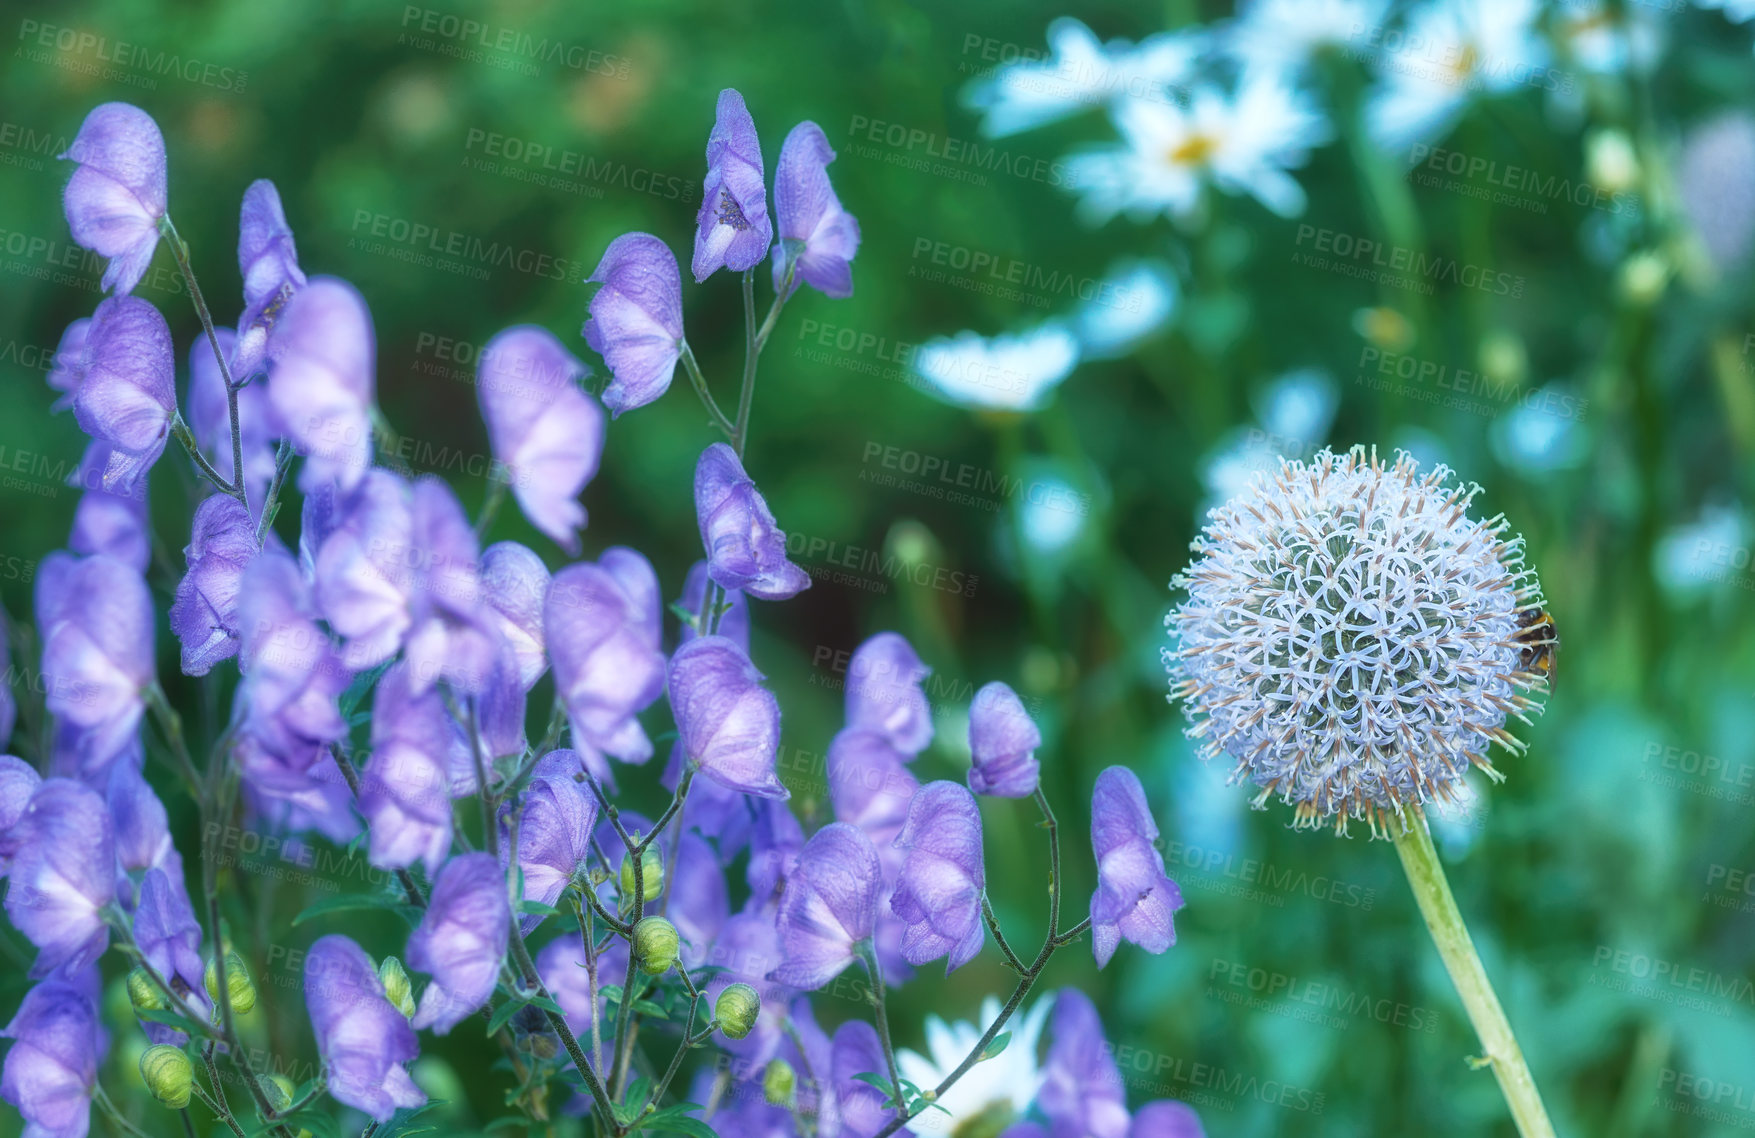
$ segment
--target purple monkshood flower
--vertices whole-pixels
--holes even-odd
[[[488,547],[483,553],[480,564],[480,580],[488,606],[487,619],[498,631],[502,644],[516,661],[519,683],[527,692],[548,668],[543,631],[543,605],[550,583],[550,574],[542,559],[527,547],[515,542],[503,541]]]
[[[90,111],[68,150],[58,157],[79,164],[65,190],[64,209],[75,242],[111,260],[102,278],[102,287],[119,295],[131,292],[145,273],[159,240],[158,223],[166,214],[168,193],[165,144],[157,125],[147,113],[129,104],[111,101]]]
[[[148,517],[148,479],[143,473],[127,484],[119,482],[107,488],[103,478],[117,460],[114,448],[100,440],[93,440],[88,446],[79,468],[68,482],[83,489],[68,540],[68,550],[83,555],[108,555],[144,574],[151,560],[151,535]]]
[[[230,413],[224,377],[208,339],[203,335],[195,340],[189,350],[190,380],[188,402],[188,422],[197,442],[218,473],[229,481],[234,475]],[[276,467],[274,414],[269,402],[268,385],[255,381],[236,391],[246,487],[253,506],[259,510]],[[214,330],[222,352],[234,355],[237,337],[230,328],[220,327]]]
[[[740,590],[721,590],[721,603],[729,605],[720,616],[716,634],[731,640],[747,655],[750,649],[750,619],[747,599]],[[693,563],[686,578],[679,604],[689,612],[700,615],[706,602],[709,580],[709,564],[704,560]],[[679,643],[686,643],[700,635],[692,623],[685,621],[681,625]]]
[[[1159,831],[1151,815],[1139,777],[1126,767],[1110,766],[1099,774],[1094,785],[1092,809],[1092,844],[1097,866],[1098,884],[1091,901],[1093,948],[1099,968],[1106,965],[1123,938],[1155,954],[1161,954],[1176,942],[1172,915],[1185,904],[1177,884],[1165,875],[1162,856],[1156,844]]]
[[[403,868],[422,860],[429,874],[436,872],[451,847],[453,771],[471,765],[466,739],[448,711],[439,689],[429,687],[423,694],[415,694],[407,663],[395,665],[379,680],[374,697],[371,730],[372,750],[370,762],[362,773],[358,807],[369,823],[369,861],[383,868]]]
[[[108,444],[112,450],[101,480],[106,487],[128,486],[155,463],[165,447],[176,406],[174,383],[175,360],[170,331],[162,315],[147,301],[130,296],[117,296],[100,303],[87,330],[79,377],[72,393],[72,407],[81,428],[92,438]]]
[[[858,1076],[875,1074],[881,1077],[887,1073],[886,1061],[877,1032],[872,1025],[860,1020],[849,1020],[836,1029],[832,1044],[829,1073],[842,1124],[841,1134],[846,1138],[870,1138],[892,1120],[893,1112],[884,1106],[886,1095]]]
[[[577,498],[597,472],[604,444],[605,422],[600,406],[578,386],[577,379],[588,370],[546,329],[528,325],[506,329],[491,339],[480,355],[477,382],[478,396],[494,457],[507,468],[505,476],[520,507],[531,523],[573,555],[579,551],[578,530],[587,524],[587,513]]]
[[[787,559],[786,538],[753,481],[746,473],[735,451],[727,443],[714,443],[703,452],[697,464],[694,492],[698,523],[711,579],[727,590],[740,590],[761,600],[785,600],[810,587],[810,577]]]
[[[195,512],[190,543],[184,549],[188,570],[179,583],[169,617],[170,626],[181,642],[181,665],[185,675],[206,675],[214,665],[238,653],[237,613],[244,570],[257,552],[256,527],[245,507],[229,495],[215,494],[205,499]]]
[[[55,977],[28,990],[14,1018],[0,1034],[13,1040],[0,1075],[0,1096],[18,1110],[26,1125],[23,1132],[31,1138],[85,1138],[89,1131],[90,1109],[100,1056],[107,1045],[95,1004],[96,976],[92,974],[73,978]]]
[[[239,339],[230,359],[235,381],[244,383],[260,367],[266,355],[269,335],[284,307],[296,291],[305,286],[306,278],[298,263],[293,234],[288,226],[277,190],[270,180],[258,179],[247,188],[241,205],[238,256],[244,287],[245,307],[239,321]]]
[[[907,852],[890,905],[894,915],[908,924],[899,949],[909,964],[922,965],[948,954],[947,974],[976,957],[985,939],[981,910],[984,882],[981,817],[972,794],[958,783],[938,781],[925,785],[912,799],[905,825],[894,845]]]
[[[856,957],[856,946],[871,937],[877,916],[882,874],[875,848],[862,830],[845,823],[833,823],[823,828],[806,843],[782,893],[776,923],[786,961],[771,974],[774,980],[802,990],[815,990],[834,978]]]
[[[132,917],[133,936],[144,958],[178,995],[196,1011],[206,1011],[208,1004],[204,986],[204,966],[201,954],[202,932],[183,883],[179,864],[173,873],[158,867],[148,869],[141,882],[139,902]],[[144,1022],[146,1033],[155,1042],[183,1043],[184,1034],[162,1024]]]
[[[32,796],[42,780],[34,766],[15,756],[0,754],[0,876],[8,871],[12,857],[22,836],[14,827],[24,814]]]
[[[490,760],[505,756],[518,756],[524,754],[528,742],[525,732],[527,709],[527,694],[519,679],[517,662],[511,651],[502,644],[498,658],[481,691],[475,698],[477,724],[484,749],[484,758]]]
[[[1156,1100],[1142,1106],[1134,1115],[1129,1132],[1129,1138],[1205,1138],[1205,1131],[1195,1110],[1185,1103],[1174,1100]]]
[[[162,802],[145,779],[136,761],[124,760],[112,764],[104,789],[118,866],[125,872],[168,867],[176,870],[180,881],[181,865],[170,836],[167,813]],[[132,884],[126,888],[124,908],[133,903]]]
[[[328,1072],[328,1092],[339,1102],[357,1108],[381,1122],[388,1121],[399,1107],[414,1108],[426,1103],[426,1095],[416,1086],[403,1065],[418,1058],[418,1040],[408,1020],[387,998],[371,958],[352,940],[339,934],[321,937],[306,954],[304,974],[307,1007],[317,1047]]]
[[[698,284],[723,266],[737,273],[752,268],[766,256],[774,234],[768,214],[763,160],[755,125],[740,93],[728,87],[719,94],[715,122],[706,147],[707,168],[697,226],[691,270]]]
[[[110,817],[103,797],[82,783],[53,777],[40,783],[11,833],[17,847],[10,868],[5,908],[14,926],[40,949],[30,975],[38,978],[58,969],[69,975],[94,962],[109,944],[104,910],[115,899],[116,879],[115,848]]]
[[[788,259],[796,265],[792,289],[806,282],[830,298],[851,297],[853,289],[850,264],[861,241],[858,222],[841,207],[825,169],[836,157],[819,125],[806,120],[794,127],[784,140],[776,170],[775,204],[780,240],[773,251],[773,282],[777,293],[784,287]]]
[[[655,401],[667,391],[684,346],[680,272],[670,248],[651,234],[632,232],[612,240],[588,282],[603,285],[590,301],[588,318],[582,330],[589,347],[602,355],[613,377],[601,398],[613,417]]]
[[[891,849],[907,818],[909,807],[920,785],[907,766],[908,756],[895,748],[886,735],[870,729],[848,727],[832,738],[825,765],[829,793],[837,820],[858,826],[882,850]]]
[[[761,800],[751,804],[752,816],[748,840],[750,855],[746,870],[746,881],[750,890],[750,906],[763,909],[777,903],[779,889],[792,870],[805,841],[802,828],[796,816],[784,803],[774,800]]]
[[[371,410],[374,396],[375,343],[371,316],[364,299],[350,284],[335,278],[315,277],[288,302],[267,348],[273,362],[268,385],[269,403],[297,452],[308,457],[298,483],[308,493],[332,481],[351,490],[368,468],[372,450]]]
[[[1126,1138],[1130,1122],[1125,1103],[1124,1085],[1095,1008],[1083,993],[1072,987],[1059,991],[1052,1012],[1052,1040],[1043,1071],[1043,1080],[1035,1101],[1049,1121],[1052,1138]]]
[[[408,937],[406,958],[410,968],[433,974],[433,980],[423,992],[411,1025],[417,1029],[431,1028],[443,1035],[488,1001],[494,990],[509,941],[510,907],[502,867],[490,853],[464,853],[448,861],[435,878],[429,904],[420,926]]]
[[[467,692],[480,691],[494,668],[499,652],[498,637],[486,614],[479,573],[477,538],[454,494],[444,482],[432,476],[419,477],[411,486],[392,471],[374,468],[348,498],[340,522],[322,543],[315,563],[316,597],[332,628],[346,639],[341,658],[350,668],[363,669],[384,662],[405,646],[417,694],[442,679]]]
[[[873,729],[884,735],[895,748],[911,760],[930,744],[934,732],[930,705],[920,683],[932,673],[905,638],[894,632],[881,632],[862,643],[849,661],[845,686],[846,726]]]
[[[681,938],[679,958],[685,968],[696,968],[705,963],[730,914],[728,885],[718,855],[706,841],[696,834],[685,832],[679,837],[675,861],[666,868],[670,878],[670,906],[667,914],[676,926]]]
[[[661,648],[661,602],[657,578],[648,561],[634,550],[614,546],[596,562],[573,565],[555,574],[544,604],[544,636],[554,667],[557,694],[565,707],[588,769],[600,780],[611,778],[604,753],[624,762],[643,763],[652,756],[652,744],[635,716],[664,692],[665,658]]]
[[[54,355],[51,369],[47,376],[47,382],[52,389],[62,393],[51,409],[59,411],[71,406],[74,395],[84,376],[86,364],[86,343],[93,319],[83,316],[71,322],[64,331]]]
[[[592,827],[596,824],[597,804],[590,790],[568,777],[534,777],[524,794],[516,857],[523,874],[523,899],[553,906],[586,862],[591,850]],[[523,919],[526,934],[540,922],[541,916],[527,915]],[[551,752],[565,757],[561,760],[577,768],[578,759],[575,752]]]
[[[759,797],[785,799],[791,795],[776,776],[775,765],[780,733],[780,709],[776,697],[763,686],[763,677],[738,647],[723,636],[698,637],[679,648],[670,663],[669,688],[671,705],[689,764],[724,786]]]
[[[1025,798],[1035,793],[1039,780],[1039,764],[1033,753],[1042,741],[1040,731],[1013,690],[1008,685],[996,681],[983,686],[975,695],[969,714],[969,741],[972,765],[967,777],[971,789],[980,794],[1011,798]]]
[[[139,571],[107,556],[79,558],[55,552],[39,566],[35,592],[38,629],[43,639],[42,672],[48,711],[80,730],[79,757],[81,768],[89,772],[106,765],[134,739],[145,707],[145,691],[154,683],[154,620],[150,593]]]

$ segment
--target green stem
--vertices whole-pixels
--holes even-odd
[[[709,391],[703,374],[689,344],[684,340],[681,346],[681,359],[689,376],[693,387],[716,427],[730,438],[735,438],[735,428],[730,420],[719,407]]]
[[[884,981],[871,940],[867,938],[854,947],[870,978],[875,1025],[888,1071],[892,1091],[895,1116],[893,1120],[899,1126],[906,1110],[905,1102],[888,1022]]]
[[[127,1134],[141,1138],[151,1138],[147,1134],[123,1116],[100,1085],[93,1084],[93,1099],[112,1121]]]
[[[266,493],[256,536],[256,543],[259,548],[263,545],[279,510],[279,500],[294,452],[289,441],[282,440],[277,451],[274,474]]]
[[[1019,974],[1026,972],[1027,968],[1011,947],[1004,936],[989,899],[984,892],[981,904],[984,918],[1009,967]]]
[[[508,479],[493,476],[490,472],[487,492],[480,512],[474,526],[475,535],[479,539],[485,535],[497,514],[507,495]]]
[[[546,1015],[581,1075],[605,1123],[613,1122],[614,1116],[609,1097],[564,1017],[544,1008]],[[544,1000],[552,1002],[552,998],[542,981],[525,943],[519,924],[518,916],[514,913],[510,921],[510,947],[519,972],[526,986],[540,994]]]
[[[159,227],[189,288],[192,301],[220,370],[227,394],[233,457],[233,478],[230,484],[220,481],[216,482],[248,509],[248,500],[243,477],[242,441],[237,391],[226,356],[219,343],[213,321],[194,274],[186,243],[181,239],[168,213],[159,218]]]
[[[1049,885],[1050,903],[1049,936],[1051,940],[1059,936],[1061,867],[1057,820],[1045,795],[1038,784],[1034,792],[1034,799],[1044,817],[1044,826],[1049,830],[1050,876]]]
[[[239,496],[239,491],[220,475],[203,453],[186,422],[182,419],[180,411],[173,411],[169,428],[172,437],[183,447],[200,474],[222,492],[235,498]]]
[[[1552,1138],[1555,1134],[1528,1066],[1472,942],[1434,848],[1423,814],[1414,810],[1401,826],[1390,825],[1391,834],[1422,916],[1475,1029],[1522,1138]]]
[[[225,1109],[197,1085],[191,1088],[194,1095],[205,1105],[240,1138],[247,1138],[247,1135],[229,1111]]]

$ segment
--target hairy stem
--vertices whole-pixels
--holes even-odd
[[[1517,1041],[1477,953],[1434,849],[1423,813],[1415,812],[1400,826],[1390,825],[1392,838],[1415,897],[1429,931],[1478,1036],[1522,1138],[1553,1138],[1555,1133]]]
[[[892,1090],[895,1115],[894,1121],[899,1125],[906,1109],[888,1021],[885,997],[885,984],[871,940],[867,938],[855,947],[870,979],[875,1025],[886,1064]]]
[[[735,438],[735,427],[713,398],[691,347],[685,339],[681,346],[681,359],[690,378],[693,387],[708,413],[713,424],[730,438]]]
[[[191,299],[205,332],[225,385],[227,395],[233,458],[233,477],[230,485],[216,478],[216,484],[236,498],[248,509],[248,500],[243,477],[242,442],[237,392],[226,356],[219,343],[213,321],[193,271],[188,251],[168,213],[159,218],[159,227],[189,288]]]

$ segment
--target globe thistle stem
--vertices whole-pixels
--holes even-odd
[[[1411,809],[1402,824],[1389,823],[1388,828],[1426,925],[1471,1020],[1522,1138],[1553,1138],[1555,1133],[1520,1047],[1478,955],[1433,846],[1423,812]]]

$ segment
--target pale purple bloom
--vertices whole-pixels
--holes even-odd
[[[37,978],[57,970],[70,975],[95,961],[109,943],[103,910],[114,900],[116,885],[115,848],[110,819],[104,799],[83,783],[53,777],[40,783],[10,835],[17,848],[10,867],[5,909],[14,926],[40,950],[30,975]]]
[[[24,814],[30,799],[42,781],[34,766],[15,756],[0,754],[0,876],[8,871],[11,858],[23,835],[14,828]]]
[[[238,611],[243,573],[257,551],[256,527],[247,510],[230,495],[214,494],[205,499],[195,512],[190,543],[183,550],[188,570],[178,585],[169,617],[170,627],[181,643],[181,665],[185,675],[206,675],[213,666],[238,652]]]
[[[830,743],[825,765],[828,788],[837,820],[859,826],[881,850],[891,849],[905,822],[911,802],[920,784],[907,767],[909,756],[895,748],[887,736],[871,729],[848,727],[837,733]],[[893,858],[899,864],[900,854]]]
[[[502,643],[514,656],[520,684],[527,692],[548,668],[543,631],[543,607],[551,577],[542,559],[527,547],[515,542],[503,541],[489,547],[481,554],[480,581],[488,607],[488,621],[497,629]]]
[[[201,953],[202,930],[195,916],[178,866],[148,869],[141,882],[139,902],[132,916],[133,937],[145,959],[172,990],[196,1011],[206,1011],[209,1002],[204,988],[204,964]],[[182,1044],[184,1034],[161,1024],[148,1022],[143,1025],[152,1041]]]
[[[829,1071],[829,1077],[836,1099],[844,1138],[870,1138],[894,1118],[893,1109],[884,1107],[884,1094],[858,1075],[876,1075],[888,1081],[888,1067],[877,1032],[872,1025],[860,1020],[849,1020],[840,1025],[833,1038]]]
[[[155,122],[147,113],[127,103],[113,102],[100,105],[89,112],[68,150],[59,157],[79,164],[65,190],[64,209],[74,240],[82,246],[110,259],[102,280],[102,287],[119,295],[131,292],[145,273],[158,242],[158,223],[167,211],[167,167],[164,140]]]
[[[1126,767],[1110,766],[1100,773],[1094,786],[1092,808],[1092,843],[1097,865],[1098,884],[1091,901],[1093,948],[1099,968],[1106,965],[1123,938],[1155,954],[1161,954],[1176,942],[1172,915],[1185,904],[1177,884],[1165,875],[1162,856],[1156,844],[1159,835],[1138,777]]]
[[[128,746],[135,735],[145,707],[145,691],[154,681],[154,621],[151,595],[139,571],[106,556],[79,558],[58,552],[43,560],[36,583],[36,606],[39,632],[43,640],[42,674],[49,712],[80,729],[79,748],[82,768],[100,767]]]
[[[796,1072],[828,1073],[832,1078],[799,1080],[796,1089],[797,1108],[801,1111],[815,1112],[820,1133],[843,1134],[838,1088],[832,1085],[833,1046],[829,1037],[816,1022],[809,996],[799,995],[793,999],[787,1011],[790,1030],[781,1042],[779,1057],[790,1063]],[[898,1132],[908,1138],[912,1138],[912,1132],[905,1130]]]
[[[831,980],[856,958],[855,945],[871,937],[877,916],[882,874],[875,848],[862,830],[845,823],[833,823],[823,828],[806,843],[783,891],[776,922],[786,961],[771,974],[776,981],[804,990],[816,990]]]
[[[130,296],[117,296],[100,303],[86,334],[80,377],[72,393],[72,405],[80,427],[92,437],[108,444],[112,451],[101,480],[106,487],[131,484],[160,457],[168,438],[171,419],[176,411],[174,351],[168,326],[159,311],[147,301]]]
[[[121,871],[131,871],[169,867],[181,875],[181,862],[170,837],[167,813],[163,804],[146,780],[138,764],[132,761],[119,761],[112,764],[104,790],[106,805],[110,815],[116,860]],[[133,896],[130,884],[125,904],[132,903]]]
[[[1194,1109],[1183,1102],[1165,1099],[1147,1103],[1134,1113],[1128,1138],[1205,1138],[1205,1132]]]
[[[588,518],[577,497],[599,469],[606,427],[601,409],[576,383],[587,370],[547,329],[528,325],[508,329],[493,337],[481,353],[477,379],[478,396],[494,457],[503,464],[515,498],[531,523],[573,555],[579,551],[577,532]]]
[[[729,605],[720,616],[716,634],[731,640],[747,655],[750,649],[750,620],[748,603],[742,591],[721,589],[720,603]],[[679,602],[682,608],[698,615],[703,612],[710,580],[708,562],[700,559],[689,570]],[[679,639],[684,644],[701,634],[689,621],[682,621]]]
[[[552,906],[586,864],[590,852],[592,829],[596,822],[597,808],[595,798],[586,787],[568,777],[534,777],[525,790],[516,856],[523,875],[523,899]],[[539,916],[524,916],[523,921],[526,934],[541,921]],[[577,767],[576,752],[551,752]]]
[[[682,942],[679,958],[685,968],[695,968],[705,963],[730,914],[728,885],[718,855],[706,841],[694,833],[684,832],[677,844],[677,857],[665,868],[669,878],[669,908],[666,914],[678,929]],[[668,839],[662,850],[668,855]]]
[[[706,147],[708,168],[703,187],[702,204],[698,214],[692,270],[699,283],[723,266],[737,273],[752,268],[766,256],[773,236],[767,208],[764,166],[756,130],[742,95],[729,87],[719,94],[715,123]]]
[[[493,993],[509,942],[510,907],[502,867],[490,853],[465,853],[449,860],[437,874],[424,918],[407,942],[407,964],[434,977],[423,993],[411,1025],[417,1029],[432,1028],[441,1036],[487,1002]]]
[[[981,817],[972,794],[960,784],[938,780],[923,787],[913,797],[905,825],[895,844],[907,853],[890,906],[895,916],[908,924],[899,949],[908,963],[919,966],[947,955],[947,974],[977,956],[985,938],[981,911],[984,881]]]
[[[302,755],[289,756],[270,750],[252,734],[241,734],[234,755],[243,779],[243,795],[253,817],[272,832],[295,834],[314,829],[338,846],[350,843],[359,835],[362,826],[354,810],[355,798],[330,751],[319,747],[308,750]]]
[[[610,776],[603,753],[626,762],[644,762],[652,755],[652,745],[636,716],[664,691],[665,659],[660,647],[661,604],[656,575],[645,558],[633,550],[617,547],[606,551],[598,562],[574,565],[554,575],[544,606],[544,635],[554,666],[557,693],[567,711],[576,739],[593,774],[601,780]]]
[[[1036,791],[1039,781],[1039,764],[1033,753],[1042,741],[1040,731],[1013,690],[1007,684],[995,681],[984,686],[976,693],[969,714],[969,741],[972,763],[968,776],[969,787],[977,793],[1010,798],[1027,798]]]
[[[332,481],[350,490],[367,470],[372,452],[371,410],[374,394],[375,343],[371,315],[363,298],[350,284],[335,278],[317,277],[297,293],[286,306],[267,348],[273,361],[268,386],[269,402],[293,447],[307,458],[299,483],[308,493]]]
[[[125,462],[107,442],[93,440],[88,446],[80,466],[69,482],[83,488],[68,540],[68,549],[82,555],[108,555],[144,574],[150,562],[152,538],[148,516],[147,479],[143,473],[129,482],[119,481],[107,487],[103,479],[116,463]]]
[[[406,664],[398,664],[383,675],[375,689],[371,728],[372,750],[370,762],[361,773],[360,812],[368,820],[370,862],[385,868],[403,868],[421,860],[430,874],[437,871],[451,845],[454,772],[472,765],[463,733],[447,710],[441,692],[434,687],[417,696]]]
[[[807,120],[794,127],[784,140],[776,170],[775,204],[780,240],[773,253],[773,281],[777,293],[785,283],[787,258],[795,258],[795,276],[792,289],[805,282],[831,298],[845,298],[853,294],[850,264],[861,241],[858,222],[841,207],[825,168],[836,156],[820,126]]]
[[[382,1122],[388,1121],[399,1107],[415,1108],[426,1103],[426,1096],[414,1083],[403,1065],[418,1058],[418,1041],[408,1019],[388,1001],[372,960],[353,940],[339,934],[320,938],[306,954],[304,973],[306,1000],[318,1052],[327,1069],[329,1093],[338,1101],[356,1108]]]
[[[188,400],[188,423],[200,447],[218,473],[228,480],[233,478],[233,459],[230,413],[224,377],[208,339],[203,335],[196,338],[189,349],[190,378]],[[247,491],[254,508],[259,510],[275,470],[275,425],[266,382],[248,383],[237,391],[240,431]],[[231,328],[221,327],[214,329],[222,351],[232,358],[236,352],[237,337]]]
[[[751,906],[764,907],[778,902],[778,891],[793,868],[804,844],[804,836],[798,819],[783,802],[776,800],[757,800],[749,804],[750,821],[748,842],[750,854],[746,869],[746,881],[750,890]],[[721,856],[729,857],[722,846]]]
[[[613,376],[602,397],[613,417],[655,401],[667,391],[684,346],[680,273],[674,256],[663,242],[649,234],[634,231],[612,240],[588,282],[603,285],[590,301],[588,318],[582,331],[589,347],[602,355]]]
[[[89,1131],[90,1109],[100,1056],[106,1044],[94,1000],[96,976],[70,978],[56,977],[29,989],[16,1015],[0,1034],[13,1040],[0,1073],[0,1097],[13,1105],[26,1124],[22,1133],[29,1138],[85,1138]]]
[[[520,681],[517,662],[511,651],[502,644],[497,660],[479,694],[474,698],[477,721],[486,759],[522,755],[528,742],[525,731],[525,721],[527,713],[527,693]]]
[[[930,706],[920,683],[932,673],[905,638],[896,632],[881,632],[862,643],[849,662],[845,686],[846,726],[872,729],[884,735],[892,745],[911,760],[930,744],[934,731]]]
[[[347,639],[341,657],[350,668],[363,669],[386,661],[405,645],[417,694],[443,678],[464,691],[479,691],[496,663],[500,643],[484,607],[475,534],[449,486],[434,476],[423,476],[410,485],[392,472],[376,468],[368,473],[346,502],[340,523],[321,544],[315,567],[317,599],[332,628]]]
[[[239,338],[230,359],[235,381],[244,382],[261,366],[266,354],[269,335],[282,311],[295,292],[306,285],[306,278],[298,263],[293,234],[288,226],[277,190],[270,180],[258,179],[247,188],[241,205],[238,256],[246,307],[238,320]]]
[[[51,409],[58,411],[70,406],[74,395],[83,379],[86,365],[86,343],[93,319],[82,316],[69,323],[63,333],[55,352],[51,369],[47,376],[47,382],[52,389],[62,393]]]
[[[1043,1080],[1035,1102],[1049,1120],[1051,1138],[1127,1138],[1130,1122],[1125,1103],[1124,1085],[1095,1007],[1083,993],[1071,987],[1059,991],[1052,1011],[1052,1040],[1043,1071]]]
[[[786,538],[734,450],[723,442],[710,445],[702,454],[696,468],[694,491],[698,523],[711,579],[727,590],[740,590],[761,600],[785,600],[810,587],[810,576],[787,559]]]
[[[724,786],[760,797],[786,799],[790,793],[774,774],[780,731],[780,708],[774,695],[763,686],[763,677],[736,645],[721,636],[695,638],[677,650],[670,664],[669,687],[671,705],[689,764]]]

